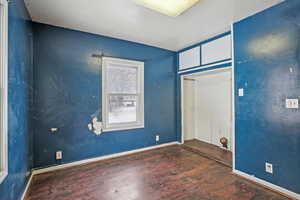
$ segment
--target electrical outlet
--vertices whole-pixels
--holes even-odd
[[[56,154],[56,160],[61,160],[62,158],[62,151],[57,151]]]
[[[51,132],[53,133],[58,131],[58,128],[51,128]]]
[[[158,135],[156,135],[156,141],[157,143],[160,139],[160,136]]]
[[[273,174],[273,165],[269,163],[265,163],[265,170],[268,174],[269,173]]]
[[[297,99],[286,99],[286,108],[291,109],[291,108],[294,109],[298,109],[299,107],[299,100]]]
[[[241,88],[239,89],[238,90],[238,95],[240,96],[244,96],[244,90],[245,89]]]

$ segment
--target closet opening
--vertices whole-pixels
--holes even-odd
[[[227,166],[232,167],[233,160],[232,156],[234,141],[233,143],[232,118],[232,72],[231,68],[226,68],[190,74],[181,77],[182,89],[182,140],[185,148],[221,163]]]

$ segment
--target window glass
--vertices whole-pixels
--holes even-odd
[[[107,86],[108,84],[108,92],[111,93],[132,94],[138,93],[137,92],[137,67],[123,66],[112,64],[110,64],[107,71],[108,75],[107,82],[108,80]]]
[[[137,120],[137,96],[131,95],[110,95],[109,98],[109,112],[108,123],[112,124],[115,123],[121,123],[136,122]]]

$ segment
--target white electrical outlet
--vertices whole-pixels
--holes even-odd
[[[244,90],[245,89],[241,88],[239,89],[238,90],[238,95],[240,96],[244,96]]]
[[[299,100],[297,99],[286,99],[286,108],[293,109],[298,109],[299,107]]]
[[[265,170],[268,174],[269,173],[273,174],[273,165],[269,163],[265,163]]]
[[[156,141],[158,142],[160,140],[160,136],[158,135],[156,135]]]
[[[51,128],[51,132],[53,133],[58,131],[58,128]]]
[[[62,151],[57,151],[56,154],[56,160],[61,160],[62,158]]]

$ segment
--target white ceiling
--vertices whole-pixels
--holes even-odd
[[[141,43],[176,51],[183,48],[201,41],[230,29],[230,25],[233,21],[237,21],[285,0],[200,0],[198,4],[178,17],[168,17],[151,10],[135,4],[133,0],[25,0],[28,9],[33,21],[71,29],[83,31],[112,37]]]

